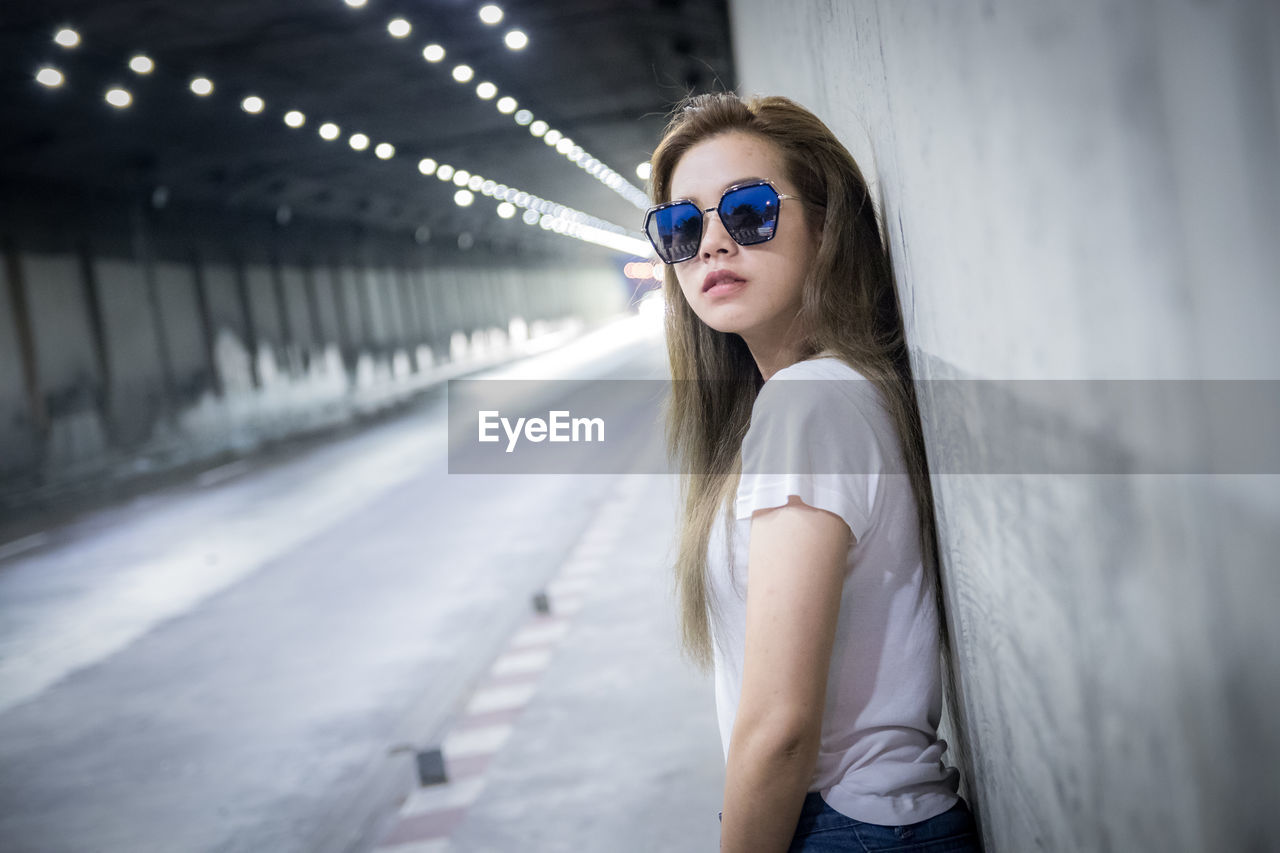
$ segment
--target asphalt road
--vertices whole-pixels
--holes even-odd
[[[579,536],[614,477],[559,475],[450,475],[447,471],[445,393],[430,391],[403,413],[360,432],[239,462],[40,530],[32,549],[0,559],[0,849],[11,852],[304,851],[343,849],[395,805],[386,782],[396,745],[431,738],[493,659]],[[578,378],[663,378],[666,367],[658,336],[613,333],[517,365],[527,376]]]

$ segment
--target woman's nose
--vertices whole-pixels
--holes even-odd
[[[714,254],[723,253],[730,253],[737,249],[737,243],[728,234],[721,222],[717,212],[714,210],[704,213],[703,230],[700,251],[700,256],[707,258]]]

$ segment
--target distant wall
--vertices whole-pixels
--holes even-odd
[[[573,323],[592,324],[625,308],[619,271],[604,253],[588,257],[426,250],[325,232],[286,245],[247,230],[229,237],[212,224],[165,228],[134,209],[64,230],[47,209],[23,221],[19,198],[0,220],[0,493],[100,474],[147,456],[156,465],[206,456],[342,419],[411,392],[434,365],[473,357]]]
[[[742,92],[789,95],[817,112],[844,140],[875,187],[895,262],[917,379],[1278,379],[1280,370],[1280,4],[1136,0],[1046,4],[993,0],[979,3],[731,0],[731,19]],[[934,477],[962,716],[946,729],[991,852],[1274,850],[1271,814],[1280,798],[1280,730],[1273,722],[1280,699],[1279,478],[1273,475],[1147,475],[1119,470],[1114,475],[938,474]],[[975,411],[959,419],[925,392],[922,407],[934,471],[954,470],[956,439],[981,434],[992,413]],[[1062,410],[1050,384],[1019,386],[1054,426],[1039,438],[1046,450],[1098,412]],[[1183,407],[1130,440],[1129,450],[1188,424]],[[1209,458],[1219,437],[1210,430],[1201,438]]]

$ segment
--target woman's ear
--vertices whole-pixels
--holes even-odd
[[[815,254],[822,246],[826,220],[826,209],[816,216],[812,232]]]

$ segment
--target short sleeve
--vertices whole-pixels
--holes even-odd
[[[735,501],[735,518],[748,519],[755,510],[785,505],[793,494],[810,506],[830,511],[844,520],[858,542],[869,529],[878,481],[882,470],[880,444],[872,423],[837,380],[788,379],[781,382],[777,376],[762,387],[753,407],[749,429],[742,443],[742,472]]]

